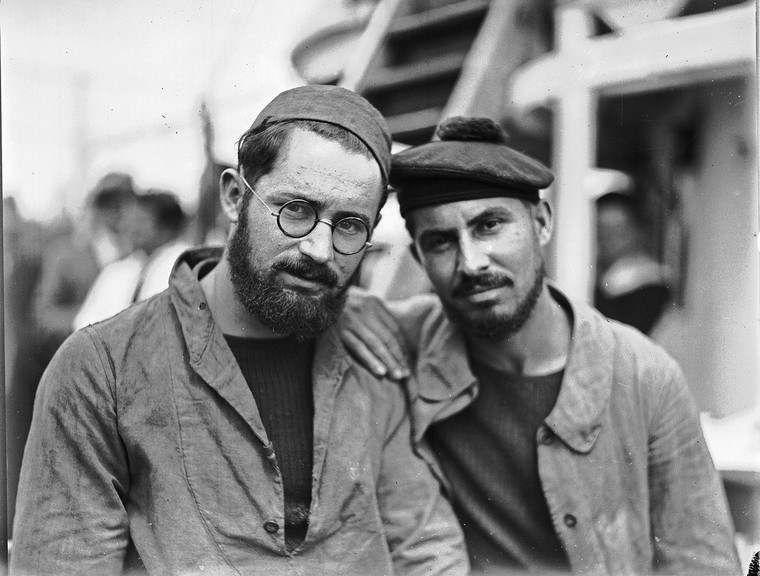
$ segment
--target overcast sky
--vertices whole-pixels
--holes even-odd
[[[2,120],[2,171],[4,195],[16,196],[24,216],[47,220],[66,208],[75,209],[94,182],[107,171],[117,169],[131,173],[140,187],[165,187],[176,191],[188,205],[193,204],[204,161],[199,106],[204,97],[208,102],[216,128],[216,152],[224,160],[234,159],[234,143],[266,102],[283,89],[302,83],[290,65],[290,52],[295,43],[312,30],[320,2],[313,0],[202,1],[198,0],[4,0],[0,3]]]

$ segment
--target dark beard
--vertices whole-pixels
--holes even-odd
[[[501,340],[519,331],[531,316],[542,290],[546,273],[543,259],[535,270],[533,283],[530,289],[523,299],[519,302],[515,311],[510,314],[498,313],[489,311],[474,318],[467,317],[459,311],[452,308],[448,310],[451,320],[469,334],[475,337],[491,340]],[[467,285],[497,286],[500,280],[496,279],[483,278],[464,282]]]
[[[250,262],[251,247],[249,242],[247,209],[249,198],[247,194],[242,203],[238,225],[229,242],[227,254],[232,284],[236,295],[249,313],[264,326],[276,333],[295,337],[301,340],[310,339],[327,330],[337,319],[344,307],[348,283],[341,287],[337,275],[327,267],[308,260],[291,258],[279,260],[268,270],[257,269]],[[317,296],[308,296],[283,288],[277,277],[277,272],[286,271],[295,275],[320,281],[326,286],[325,292]]]

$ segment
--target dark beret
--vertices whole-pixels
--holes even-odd
[[[345,88],[328,85],[307,85],[284,91],[274,98],[260,113],[254,121],[251,128],[255,128],[267,120],[309,120],[337,125],[354,134],[366,145],[378,163],[385,181],[389,176],[392,139],[385,119],[365,98]]]
[[[437,132],[439,140],[410,148],[393,155],[390,183],[396,189],[402,217],[412,210],[427,206],[487,197],[514,197],[538,203],[540,190],[549,186],[554,178],[549,169],[541,163],[505,145],[507,136],[503,129],[490,119],[456,117],[443,121]]]

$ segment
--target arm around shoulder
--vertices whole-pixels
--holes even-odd
[[[23,461],[14,527],[11,567],[14,574],[121,574],[129,540],[127,515],[122,499],[129,489],[129,474],[125,450],[118,433],[114,374],[94,331],[88,328],[72,335],[60,348],[42,378],[35,402],[33,419]]]
[[[425,319],[437,302],[437,298],[429,296],[414,297],[400,302],[385,302],[362,289],[352,288],[348,293],[348,299],[340,323],[340,333],[342,341],[352,356],[377,377],[388,377],[395,380],[400,380],[410,375],[409,358],[416,356],[419,345],[420,331]]]

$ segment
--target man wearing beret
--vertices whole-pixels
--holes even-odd
[[[634,329],[606,319],[586,305],[571,300],[545,279],[543,250],[552,237],[552,210],[540,193],[554,178],[546,166],[507,147],[505,133],[491,120],[455,118],[439,127],[439,140],[394,155],[391,181],[413,242],[412,248],[438,295],[417,297],[347,320],[343,338],[376,349],[364,359],[369,365],[394,353],[377,345],[376,335],[389,339],[388,327],[397,322],[403,338],[414,353],[413,376],[408,382],[415,442],[445,486],[461,522],[474,572],[502,574],[510,570],[588,574],[738,574],[740,570],[725,495],[702,436],[696,407],[679,366],[664,351]]]
[[[341,87],[311,86],[285,91],[268,104],[238,143],[238,168],[224,171],[219,188],[223,209],[232,224],[226,248],[188,250],[176,263],[168,289],[114,317],[76,332],[65,343],[42,379],[22,472],[11,560],[13,575],[120,574],[134,570],[163,575],[464,574],[469,570],[461,530],[428,465],[413,452],[405,400],[402,390],[377,383],[373,375],[349,359],[332,324],[342,310],[347,286],[358,266],[384,201],[390,158],[390,139],[384,119],[364,99]]]

